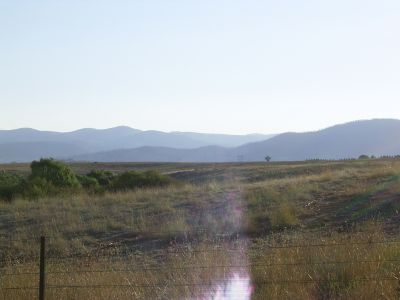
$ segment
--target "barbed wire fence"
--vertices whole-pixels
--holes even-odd
[[[391,264],[400,267],[400,257],[391,259],[367,259],[363,260],[357,259],[316,261],[280,262],[260,263],[219,264],[205,265],[187,265],[175,267],[167,266],[154,266],[147,264],[137,264],[128,268],[112,268],[108,267],[93,269],[65,270],[52,270],[46,271],[46,263],[54,265],[61,264],[65,265],[71,262],[77,262],[87,259],[103,257],[122,260],[132,255],[142,255],[136,253],[134,247],[130,252],[91,254],[74,253],[69,255],[51,255],[46,247],[50,245],[51,238],[41,236],[40,240],[36,237],[29,239],[20,239],[19,241],[29,242],[32,247],[37,247],[40,255],[32,257],[29,261],[37,264],[37,271],[9,272],[1,272],[1,265],[11,264],[25,260],[14,260],[6,259],[0,260],[0,281],[6,278],[12,279],[23,276],[31,276],[37,279],[38,285],[0,285],[0,291],[17,291],[28,290],[36,292],[39,300],[43,300],[47,290],[79,290],[84,289],[88,290],[105,289],[149,289],[171,287],[206,287],[215,286],[215,282],[201,281],[192,282],[160,281],[144,284],[139,283],[103,284],[46,284],[46,276],[89,274],[123,273],[128,274],[140,272],[155,272],[160,273],[164,271],[172,272],[180,270],[192,271],[197,270],[215,270],[219,269],[228,270],[237,270],[260,269],[274,267],[290,268],[296,266],[306,266],[311,267],[321,265],[346,265]],[[394,239],[355,241],[347,241],[331,243],[294,243],[278,245],[263,244],[260,249],[268,250],[311,248],[315,247],[328,249],[333,247],[369,245],[400,245],[400,239]],[[252,280],[251,283],[254,288],[265,286],[322,284],[322,280],[310,278],[298,279],[272,278],[265,280]],[[177,255],[185,253],[205,253],[220,252],[224,254],[235,253],[246,255],[247,249],[229,249],[216,247],[212,249],[193,249],[163,250],[163,255]],[[355,282],[375,282],[394,281],[400,288],[400,278],[398,273],[388,273],[372,276],[358,277],[351,279]],[[169,234],[183,234],[183,231],[174,231]],[[227,280],[219,279],[217,284],[222,284]],[[164,234],[165,232],[159,231],[153,233]],[[236,281],[243,281],[248,280],[239,278]],[[118,245],[122,245],[125,241],[121,241]],[[197,232],[204,233],[204,229]],[[334,282],[335,278],[330,280]]]

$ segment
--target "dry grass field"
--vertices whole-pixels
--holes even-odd
[[[0,202],[0,299],[34,299],[38,292],[38,270],[39,236],[47,236],[46,299],[228,299],[236,295],[237,299],[400,299],[400,161],[390,159],[326,162],[206,164],[70,164],[73,171],[83,174],[93,170],[110,170],[114,172],[155,169],[176,179],[178,183],[167,187],[139,189],[132,191],[95,194],[82,192],[64,196],[46,197],[34,200],[16,199],[11,202]],[[29,164],[1,165],[0,170],[25,174],[29,173]]]

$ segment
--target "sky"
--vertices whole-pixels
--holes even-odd
[[[84,127],[103,128],[124,125],[144,130],[187,131],[240,134],[314,130],[353,120],[376,118],[400,118],[400,1],[396,0],[302,0],[158,0],[76,0],[60,1],[0,0],[0,129],[30,127],[45,130],[68,131]]]

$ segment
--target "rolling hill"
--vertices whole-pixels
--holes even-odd
[[[332,159],[355,158],[362,154],[381,156],[382,155],[395,155],[400,154],[400,120],[384,119],[358,121],[339,125],[318,131],[302,133],[286,133],[278,135],[265,141],[250,143],[237,147],[230,148],[217,146],[192,149],[181,149],[162,147],[143,147],[132,149],[125,149],[75,156],[73,160],[94,161],[135,161],[146,162],[150,161],[159,162],[215,162],[244,161],[262,161],[267,154],[275,161],[291,161],[311,159]]]
[[[157,131],[142,131],[126,127],[117,127],[103,130],[93,129],[83,129],[73,132],[61,133],[28,129],[22,129],[6,131],[0,131],[0,162],[7,162],[15,161],[24,162],[43,157],[52,157],[62,159],[81,161],[122,162],[132,161],[145,162],[218,162],[241,161],[262,161],[267,154],[275,161],[291,161],[311,159],[331,159],[356,158],[362,154],[381,156],[400,154],[400,120],[388,119],[377,119],[371,120],[359,121],[338,125],[314,132],[296,133],[284,133],[273,137],[261,135],[240,135],[205,134],[186,132],[174,132],[168,133]]]
[[[207,134],[187,132],[178,132],[144,131],[123,126],[107,129],[95,129],[87,128],[65,133],[59,132],[43,131],[27,128],[12,130],[0,130],[0,162],[25,162],[42,157],[50,157],[67,159],[77,155],[91,153],[146,147],[171,147],[181,149],[190,149],[211,146],[235,147],[250,142],[265,140],[273,135],[239,135]]]
[[[254,161],[261,160],[267,155],[271,156],[275,160],[286,161],[313,159],[333,159],[356,158],[362,154],[379,156],[386,155],[395,155],[400,154],[400,120],[378,119],[374,120],[358,121],[334,126],[320,131],[303,133],[287,133],[276,136],[266,141],[247,144],[239,147],[235,149],[236,154],[243,155],[244,160]]]

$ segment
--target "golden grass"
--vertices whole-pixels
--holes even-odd
[[[47,299],[176,299],[201,298],[227,280],[234,274],[250,275],[252,282],[254,299],[395,299],[399,297],[400,242],[392,242],[394,237],[389,237],[380,231],[378,226],[369,226],[368,231],[345,233],[279,233],[263,239],[194,243],[170,245],[155,251],[138,251],[126,253],[120,248],[100,250],[91,256],[83,258],[61,259],[63,258],[49,259],[47,266]],[[0,288],[17,287],[37,287],[38,268],[36,263],[22,263],[4,267],[1,272],[6,275],[1,279]],[[32,298],[38,290],[2,290],[3,299],[25,299]]]
[[[293,236],[281,237],[277,240],[261,241],[259,246],[267,250],[260,255],[253,260],[262,267],[252,269],[252,277],[256,287],[253,299],[397,299],[400,295],[400,240],[392,243],[393,237],[389,238],[382,233],[378,231],[346,234],[334,234],[330,236],[321,236],[314,234],[298,234]],[[305,245],[302,247],[290,247],[290,245]]]
[[[67,286],[63,288],[50,288],[46,291],[47,299],[181,299],[200,298],[236,273],[248,273],[253,282],[253,299],[399,299],[400,243],[372,243],[368,242],[398,239],[400,177],[400,161],[383,161],[315,163],[220,165],[190,166],[197,169],[188,175],[186,184],[170,187],[100,195],[79,194],[70,196],[45,198],[34,201],[18,200],[11,203],[0,203],[0,260],[5,260],[0,265],[0,299],[30,299],[36,296],[37,290],[4,290],[5,287],[37,287],[37,269],[38,241],[31,238],[43,235],[48,237],[48,256],[56,258],[48,262],[48,284]],[[59,258],[73,255],[88,256],[64,261]],[[303,247],[288,247],[291,245],[306,245]],[[312,246],[327,244],[331,247]]]
[[[237,264],[246,255],[241,245],[236,244],[198,244],[194,246],[188,244],[184,247],[176,246],[170,246],[160,251],[145,252],[139,251],[128,253],[116,251],[111,253],[107,251],[85,258],[61,259],[50,259],[47,265],[47,299],[177,299],[203,296],[211,290],[217,287],[216,283],[227,279],[231,271],[228,266]],[[19,264],[3,268],[3,274],[10,274],[1,279],[0,288],[6,288],[3,292],[3,297],[10,299],[16,299],[33,298],[37,290],[7,290],[7,288],[18,286],[31,287],[36,287],[38,282],[37,265],[33,264]],[[225,255],[229,251],[236,251],[234,255]]]

